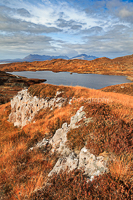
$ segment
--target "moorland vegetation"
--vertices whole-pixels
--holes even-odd
[[[133,80],[133,55],[128,55],[130,56],[119,57],[114,59],[110,59],[105,57],[95,59],[90,61],[84,60],[74,59],[74,60],[54,59],[52,60],[42,61],[26,62],[5,64],[1,64],[0,69],[2,71],[37,71],[48,70],[56,72],[64,71],[80,73],[93,73],[97,74],[114,75],[120,75],[127,76],[129,80]]]
[[[14,127],[13,124],[8,121],[9,115],[11,109],[10,102],[0,106],[0,152],[1,150],[0,165],[1,170],[0,173],[0,193],[1,199],[72,199],[70,200],[81,199],[132,199],[133,191],[133,159],[132,155],[133,135],[133,96],[123,94],[108,92],[80,87],[75,87],[55,86],[47,84],[37,84],[29,87],[28,91],[32,95],[41,98],[49,97],[50,98],[54,97],[57,91],[64,91],[61,94],[62,97],[70,97],[74,98],[71,104],[67,104],[60,108],[55,108],[51,110],[50,108],[40,110],[35,116],[31,123],[28,124],[22,128]],[[31,151],[28,150],[44,138],[51,138],[57,129],[61,127],[64,122],[70,123],[70,116],[71,118],[82,105],[87,115],[87,117],[93,117],[93,122],[83,125],[76,129],[69,131],[67,135],[69,148],[76,152],[80,151],[82,147],[86,146],[94,155],[101,155],[108,159],[108,173],[95,177],[93,181],[88,181],[82,170],[75,170],[68,173],[67,171],[53,176],[47,185],[47,176],[54,166],[59,156],[56,152],[51,156],[50,151],[44,151],[44,149],[35,149]],[[104,99],[104,101],[96,102],[96,99]],[[94,101],[87,101],[88,98]]]
[[[114,199],[130,200],[133,199],[133,83],[124,84],[106,87],[100,90],[89,89],[77,86],[78,87],[57,86],[46,84],[33,84],[37,81],[32,81],[24,80],[19,82],[13,82],[15,77],[11,77],[4,74],[0,77],[6,76],[6,82],[3,78],[0,87],[1,96],[0,115],[0,200],[38,200],[42,199],[49,200],[86,200],[101,199],[105,200]],[[78,169],[68,172],[67,170],[54,175],[48,180],[48,175],[55,165],[60,156],[57,152],[51,153],[49,145],[45,151],[43,148],[35,148],[31,151],[29,150],[44,138],[49,139],[53,137],[57,129],[61,128],[63,123],[70,123],[70,119],[82,105],[84,109],[87,118],[92,118],[93,120],[87,124],[82,121],[82,125],[75,129],[70,130],[67,134],[67,146],[77,154],[85,146],[93,154],[97,156],[103,156],[108,164],[108,172],[95,177],[92,181],[88,181],[88,178],[84,175],[84,171]],[[35,71],[40,70],[65,71],[83,73],[91,73],[117,75],[124,75],[129,77],[133,81],[133,55],[114,59],[102,58],[96,59],[92,61],[74,60],[66,60],[60,59],[49,61],[14,63],[1,65],[1,74],[5,71]],[[10,101],[13,96],[24,87],[26,87],[31,96],[36,96],[39,98],[46,98],[50,99],[55,97],[57,91],[62,91],[59,96],[69,100],[72,99],[71,103],[67,102],[60,108],[42,108],[34,117],[31,122],[23,127],[14,126],[9,120],[9,115],[11,112],[11,105]]]

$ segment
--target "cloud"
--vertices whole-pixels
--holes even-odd
[[[132,16],[133,13],[128,10],[125,8],[123,8],[123,9],[119,11],[119,16],[123,18]]]
[[[41,24],[37,24],[30,22],[25,21],[27,20],[17,19],[14,17],[13,16],[14,13],[18,14],[22,16],[31,17],[30,13],[25,9],[14,9],[4,6],[0,6],[0,30],[6,32],[27,32],[36,34],[41,33],[47,33],[56,32],[60,32],[61,30],[55,27],[49,27]]]
[[[22,8],[16,10],[19,15],[26,17],[31,17],[32,16],[26,9]]]
[[[14,56],[20,51],[22,55],[33,53],[54,55],[65,54],[71,56],[81,53],[92,54],[99,57],[100,56],[116,57],[121,54],[132,54],[133,38],[132,39],[133,26],[133,3],[127,1],[117,0],[95,0],[97,1],[87,0],[80,1],[72,0],[22,0],[13,0],[8,2],[8,0],[0,0],[0,46],[2,47],[0,52],[14,52]]]
[[[73,20],[67,20],[69,21],[62,19],[58,19],[56,22],[57,26],[61,28],[69,28],[75,30],[83,28],[82,27],[82,25],[86,24],[84,23],[80,23]]]
[[[30,22],[23,21],[14,19],[10,19],[10,17],[8,21],[7,22],[4,18],[3,23],[1,21],[0,26],[0,30],[2,31],[11,32],[9,33],[14,32],[24,32],[37,34],[42,33],[60,32],[61,30],[54,27],[48,27],[44,25],[35,24]],[[1,16],[0,18],[1,20]]]
[[[2,46],[2,50],[1,48],[0,52],[6,51],[7,53],[12,52],[18,52],[26,55],[28,52],[35,53],[39,53],[46,52],[48,48],[49,51],[54,51],[54,47],[51,46],[50,42],[54,40],[50,37],[42,36],[29,35],[17,34],[12,36],[8,35],[0,35],[0,46]]]
[[[99,34],[102,30],[103,32],[103,28],[98,26],[95,26],[88,29],[85,29],[80,32],[83,34],[90,34],[88,35],[95,34]]]
[[[132,50],[133,42],[131,34],[133,32],[133,28],[132,30],[126,26],[122,25],[116,25],[112,27],[107,31],[100,35],[95,35],[83,37],[85,42],[79,45],[80,44],[72,44],[74,45],[69,44],[68,46],[74,49],[79,53],[85,53],[92,54],[92,51],[94,55],[99,56],[117,57],[118,56],[127,54],[131,54]],[[129,33],[127,36],[127,32]]]
[[[123,7],[123,8],[119,10],[118,15],[119,18],[120,16],[120,19],[124,21],[129,23],[133,23],[133,6],[129,8],[125,7]]]

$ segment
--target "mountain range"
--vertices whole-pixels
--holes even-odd
[[[74,59],[89,60],[93,60],[97,58],[97,57],[90,55],[89,56],[85,54],[81,54],[74,57],[70,58],[67,56],[61,56],[63,55],[55,56],[41,55],[35,54],[31,54],[27,56],[22,59],[10,59],[0,60],[1,63],[7,62],[6,63],[10,62],[8,63],[13,62],[22,62],[26,61],[29,62],[38,61],[42,61],[56,59],[66,59],[64,60]]]

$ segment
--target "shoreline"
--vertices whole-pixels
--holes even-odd
[[[23,62],[19,62],[3,64],[0,64],[0,70],[3,71],[7,72],[20,71],[52,71],[57,73],[58,72],[66,72],[84,74],[93,74],[110,75],[127,76],[127,79],[133,81],[133,55],[129,56],[128,56],[112,59],[100,58],[89,61],[85,60],[77,60],[79,59],[74,60],[70,60],[56,59],[43,61]]]

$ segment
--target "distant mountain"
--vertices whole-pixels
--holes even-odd
[[[81,54],[79,55],[78,55],[74,57],[70,58],[72,59],[76,59],[87,60],[93,60],[97,58],[99,58],[91,55],[89,55],[89,56],[85,54]]]
[[[42,61],[56,59],[67,59],[65,60],[73,59],[77,59],[88,60],[92,60],[97,58],[97,57],[84,54],[81,54],[77,56],[70,58],[66,56],[58,55],[60,56],[55,56],[41,55],[35,54],[31,54],[27,56],[22,59],[10,59],[0,60],[0,63],[5,63],[18,62],[22,62],[26,61],[29,62],[38,61]]]
[[[59,59],[59,58],[68,60],[69,58],[66,56],[60,56],[62,55],[58,56],[54,56],[42,55],[35,54],[31,54],[27,56],[23,59],[21,60],[30,62],[35,61],[42,61],[55,59]]]

